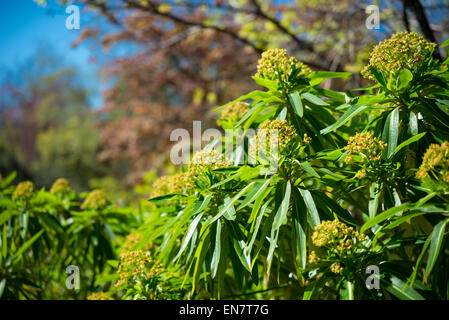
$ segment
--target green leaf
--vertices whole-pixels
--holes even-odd
[[[303,106],[298,92],[288,93],[288,99],[290,104],[297,115],[301,118],[303,117],[304,109],[303,111]]]
[[[290,201],[291,191],[291,185],[290,181],[287,181],[283,200],[282,201],[281,205],[278,210],[274,219],[273,225],[272,229],[278,229],[282,224],[287,215],[289,205]]]
[[[401,205],[396,207],[394,207],[389,209],[374,217],[368,221],[361,227],[361,231],[362,233],[366,231],[369,228],[386,220],[393,216],[397,213],[404,210],[408,209],[412,207],[412,205],[408,203],[405,203]]]
[[[330,105],[328,103],[324,101],[320,98],[310,93],[306,92],[301,95],[302,97],[303,98],[316,105],[322,106],[326,106]]]
[[[255,186],[251,192],[249,193],[248,194],[244,201],[243,201],[237,209],[238,210],[242,209],[243,208],[256,199],[261,195],[268,186],[271,180],[272,179],[268,179],[258,188]]]
[[[371,184],[370,189],[369,211],[369,215],[370,219],[374,217],[377,213],[379,201],[380,193],[381,195],[381,190],[380,186],[376,183],[375,182]]]
[[[211,263],[211,274],[212,278],[215,278],[218,269],[218,265],[220,260],[221,246],[221,220],[218,220],[217,223],[216,234],[215,247]]]
[[[44,230],[45,229],[42,229],[37,233],[30,239],[22,245],[18,251],[14,254],[14,259],[15,257],[16,261],[20,260],[22,254],[43,234]]]
[[[240,229],[238,225],[237,225],[233,222],[229,223],[228,222],[229,228],[229,230],[231,234],[231,239],[236,253],[239,259],[244,267],[247,271],[251,272],[251,258],[247,253],[245,249],[245,241],[243,240],[243,236]]]
[[[386,286],[386,290],[398,298],[402,300],[424,300],[424,298],[415,290],[407,285],[401,280],[395,276],[391,276],[390,283]]]
[[[424,281],[426,281],[432,270],[436,262],[443,242],[444,236],[445,227],[449,221],[449,219],[445,219],[447,220],[440,221],[435,227],[432,233],[431,241],[428,259],[426,268],[425,273]]]
[[[413,78],[413,74],[407,69],[403,69],[400,73],[397,80],[398,84],[398,89],[401,89],[406,88]]]
[[[300,163],[301,167],[308,173],[313,176],[320,178],[319,174],[316,172],[310,164],[309,162],[305,161]]]
[[[350,72],[332,72],[322,71],[318,71],[316,72],[312,72],[308,77],[311,79],[321,78],[325,79],[334,78],[348,78],[353,74]]]
[[[387,157],[389,158],[393,155],[397,145],[399,133],[399,107],[396,107],[391,113],[391,115],[389,121],[389,132],[388,136],[387,153]]]
[[[278,87],[278,83],[277,81],[269,80],[253,76],[252,78],[257,84],[266,88],[270,90],[271,91],[277,91]]]
[[[190,225],[187,232],[183,242],[179,251],[177,255],[174,260],[177,260],[185,250],[193,235],[203,215],[203,213],[202,213],[195,217],[195,218]]]
[[[449,46],[449,38],[448,40],[444,41],[440,46],[442,48]]]
[[[235,220],[236,215],[236,211],[233,205],[232,203],[231,205],[231,199],[230,197],[226,197],[224,200],[224,204],[226,209],[224,212],[223,216],[228,220]]]
[[[321,130],[320,133],[323,134],[323,135],[335,130],[346,123],[347,122],[353,117],[365,109],[369,107],[365,105],[354,105],[347,111],[333,124]]]
[[[14,180],[17,175],[18,174],[14,171],[5,178],[4,179],[0,181],[0,189],[2,189],[6,187]]]
[[[426,135],[426,132],[424,132],[419,134],[418,134],[408,139],[399,145],[396,149],[393,154],[394,155],[400,151],[402,149],[410,144],[415,142],[419,140],[424,136]]]
[[[319,214],[312,196],[309,190],[298,188],[299,191],[305,203],[308,210],[308,212],[314,224],[314,226],[317,226],[321,224]]]
[[[373,74],[375,78],[379,83],[380,84],[384,87],[388,86],[387,85],[386,80],[383,74],[375,68],[371,66],[370,69]]]

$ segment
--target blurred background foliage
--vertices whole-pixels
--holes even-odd
[[[79,70],[46,46],[37,50],[33,58],[2,76],[0,87],[0,171],[4,176],[13,171],[18,171],[17,181],[31,179],[38,186],[48,187],[58,177],[66,177],[77,191],[86,191],[89,187],[104,189],[111,198],[126,202],[151,192],[150,185],[157,175],[167,171],[170,132],[177,127],[192,130],[192,120],[202,120],[202,130],[215,126],[212,107],[227,102],[256,87],[249,77],[254,74],[258,57],[263,50],[282,47],[315,70],[350,71],[353,75],[350,80],[328,79],[321,85],[326,89],[343,90],[367,85],[359,74],[374,44],[398,31],[409,30],[423,34],[427,40],[439,43],[448,38],[449,0],[422,1],[414,0],[382,1],[324,0],[301,1],[287,0],[264,1],[260,0],[207,1],[189,0],[164,1],[146,0],[80,0],[75,3],[83,6],[83,13],[93,17],[88,24],[82,26],[74,46],[90,46],[93,61],[101,63],[104,86],[102,107],[93,109],[89,99],[91,89]],[[371,30],[366,27],[366,7],[371,4],[379,5],[380,28]],[[123,43],[134,45],[133,49],[119,57],[103,61],[104,52]],[[47,1],[35,0],[44,10]],[[62,7],[70,1],[59,1]],[[435,52],[438,58],[445,52]]]

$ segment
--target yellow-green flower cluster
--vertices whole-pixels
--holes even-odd
[[[370,55],[369,64],[362,70],[361,74],[366,78],[373,80],[376,80],[369,67],[373,67],[380,71],[384,71],[388,74],[392,73],[396,75],[402,70],[406,68],[413,72],[413,71],[417,69],[422,62],[431,55],[436,45],[437,44],[428,42],[421,36],[412,32],[401,32],[394,35],[390,38],[378,44],[373,50]]]
[[[291,142],[298,140],[298,135],[294,127],[294,126],[288,124],[287,120],[281,120],[277,119],[275,120],[267,120],[260,125],[257,134],[250,141],[250,154],[256,155],[260,152],[267,154],[271,154],[276,150],[282,154],[283,152]],[[310,142],[310,138],[305,135],[304,138],[304,142],[306,143]]]
[[[82,204],[81,207],[82,210],[90,209],[94,210],[103,209],[109,205],[109,202],[106,195],[103,191],[99,190],[92,190],[88,195]]]
[[[330,249],[335,252],[340,253],[345,253],[350,252],[354,247],[354,243],[365,241],[365,235],[361,234],[352,227],[348,226],[344,223],[337,220],[330,221],[324,221],[319,225],[315,227],[315,230],[312,236],[312,241],[315,246],[320,247],[325,247]]]
[[[153,187],[153,191],[151,194],[151,198],[170,194],[182,194],[185,183],[186,177],[185,173],[179,173],[173,175],[161,177],[154,182]]]
[[[364,234],[361,234],[352,227],[347,225],[344,223],[337,220],[330,221],[323,221],[320,225],[316,226],[312,235],[312,243],[317,247],[325,250],[318,250],[320,254],[326,253],[327,255],[323,261],[333,262],[330,267],[331,271],[336,274],[342,274],[344,269],[340,262],[341,258],[350,256],[354,253],[358,243],[363,242],[366,238]],[[319,256],[316,251],[312,251],[309,255],[309,264],[316,264],[322,260]]]
[[[344,269],[339,262],[334,262],[331,266],[331,268],[330,268],[333,273],[338,274],[342,274]]]
[[[217,124],[221,126],[226,124],[229,123],[233,125],[235,125],[250,109],[248,105],[246,103],[242,102],[235,102],[223,108],[220,117],[217,121]]]
[[[442,180],[447,183],[449,183],[449,141],[444,141],[441,145],[437,144],[431,144],[424,154],[422,163],[419,168],[416,175],[420,179],[428,179],[432,177],[438,180]]]
[[[222,152],[213,149],[209,150],[203,149],[203,150],[196,152],[193,156],[191,161],[185,174],[185,187],[190,193],[195,187],[195,181],[201,178],[205,170],[213,170],[231,167],[232,163]],[[215,176],[220,176],[220,174],[216,172]]]
[[[66,179],[62,178],[58,178],[53,184],[50,190],[50,193],[55,195],[58,194],[66,194],[71,192],[72,191],[71,187],[69,183]]]
[[[25,181],[18,184],[14,192],[13,193],[12,198],[13,200],[20,199],[28,199],[32,197],[35,191],[35,187],[33,183],[30,181]]]
[[[359,155],[365,160],[373,161],[377,161],[381,159],[382,153],[386,146],[386,143],[374,137],[371,132],[364,132],[362,133],[357,133],[356,135],[349,138],[347,146],[344,148],[348,153],[347,157],[343,160],[347,163],[351,163],[353,159],[353,155]]]
[[[300,74],[308,75],[312,70],[306,65],[301,62],[295,58],[287,55],[286,49],[271,49],[262,53],[261,59],[259,59],[257,69],[256,77],[264,78],[270,80],[275,80],[286,81],[288,78],[288,76],[293,69],[301,69]]]
[[[132,280],[147,279],[155,277],[163,272],[164,270],[162,266],[151,258],[149,251],[137,250],[132,251],[126,251],[121,254],[120,258],[120,262],[118,270],[119,278],[115,285],[117,287],[121,286]]]
[[[98,293],[93,293],[88,296],[87,299],[88,300],[114,300],[113,298],[106,293],[102,292],[96,292]]]
[[[128,235],[127,235],[123,244],[122,249],[124,251],[128,251],[133,250],[133,249],[143,238],[143,234],[139,232],[135,232]],[[144,250],[148,250],[151,248],[151,244],[145,244],[143,248]]]
[[[308,259],[310,264],[315,264],[319,262],[320,260],[320,259],[317,255],[315,251],[311,251],[311,253],[309,255],[309,259]]]

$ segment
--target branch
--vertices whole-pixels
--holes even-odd
[[[403,8],[402,13],[402,17],[405,28],[409,33],[410,31],[410,25],[407,12],[407,6],[406,1],[408,0],[402,0]]]
[[[204,24],[206,23],[192,21],[176,16],[168,12],[161,12],[157,6],[150,2],[149,1],[148,6],[144,6],[138,3],[136,3],[130,0],[126,0],[126,1],[130,7],[139,9],[145,11],[149,11],[154,14],[160,16],[167,18],[179,23],[190,26],[196,26],[200,27],[204,29],[210,29],[226,34],[235,39],[251,47],[256,53],[261,54],[263,51],[263,49],[258,47],[253,43],[247,39],[241,37],[236,33],[228,29],[224,29],[217,26]]]
[[[423,7],[419,0],[404,0],[404,4],[413,12],[417,20],[424,35],[428,41],[433,42],[438,44],[435,36]],[[442,60],[442,58],[437,47],[435,50],[433,55],[435,59]]]
[[[257,1],[258,0],[251,0],[251,2],[255,8],[256,9],[255,14],[271,22],[280,30],[291,37],[293,41],[297,44],[299,48],[304,49],[310,52],[314,52],[314,48],[313,43],[311,43],[307,41],[302,40],[299,38],[293,33],[281,24],[278,20],[273,17],[270,16],[264,12]]]

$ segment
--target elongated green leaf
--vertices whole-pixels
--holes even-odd
[[[365,109],[369,107],[365,105],[354,105],[347,111],[333,124],[321,130],[320,133],[323,134],[323,135],[335,130],[346,123],[347,122],[353,117]]]
[[[377,213],[379,201],[379,198],[381,193],[380,186],[376,183],[372,183],[370,189],[369,211],[369,215],[370,219],[374,218],[374,217]]]
[[[238,225],[237,225],[233,222],[227,223],[228,227],[229,225],[229,230],[231,234],[231,240],[233,244],[236,253],[240,261],[244,267],[247,271],[251,272],[251,258],[248,253],[245,249],[245,243],[243,235]]]
[[[268,250],[267,261],[267,275],[271,274],[270,273],[272,261],[274,256],[274,252],[277,245],[278,235],[279,237],[279,229],[274,229],[274,227],[271,231],[270,237],[269,242],[270,240],[269,252]]]
[[[218,265],[220,260],[221,246],[221,220],[217,220],[216,237],[215,242],[215,246],[213,255],[211,263],[211,274],[212,278],[215,278],[218,269]]]
[[[414,112],[410,112],[409,122],[409,126],[411,134],[413,135],[417,135],[419,131],[418,124],[418,120],[416,115]]]
[[[278,87],[278,83],[277,81],[269,80],[253,76],[252,78],[257,84],[266,88],[270,90],[271,91],[276,91]]]
[[[278,229],[282,224],[287,215],[289,205],[290,201],[291,191],[291,186],[290,181],[287,181],[283,200],[274,219],[273,225],[273,229]]]
[[[257,217],[255,225],[252,235],[251,239],[249,243],[245,249],[245,253],[249,256],[251,253],[252,248],[256,239],[260,226],[261,222],[267,207],[268,207],[269,203],[270,202],[266,202],[261,208],[261,209],[258,216]]]
[[[308,212],[315,226],[317,226],[321,223],[320,220],[319,214],[312,196],[309,190],[298,188],[299,191],[305,203],[308,210]]]
[[[2,279],[0,282],[0,300],[2,296],[5,288],[6,286],[6,279]]]
[[[384,87],[388,86],[387,85],[386,80],[383,74],[375,68],[371,66],[370,69],[373,74],[375,78],[379,83],[380,84]]]
[[[304,109],[303,111],[303,106],[301,101],[300,96],[298,92],[288,93],[288,99],[290,104],[297,115],[301,118],[303,117]]]
[[[21,246],[17,252],[15,252],[14,257],[14,259],[19,260],[20,260],[21,256],[42,234],[46,230],[42,229],[37,233],[30,239]]]
[[[429,254],[426,267],[424,281],[426,281],[430,274],[437,260],[443,241],[445,228],[449,220],[449,219],[445,219],[447,220],[440,221],[435,227],[432,233],[432,236],[430,246]]]
[[[400,206],[391,208],[374,217],[368,221],[362,226],[361,231],[362,233],[371,227],[384,221],[395,215],[397,213],[404,210],[408,209],[412,207],[412,205],[408,203],[405,203]]]
[[[309,162],[305,161],[300,163],[301,167],[308,173],[313,176],[320,178],[319,174],[316,172],[310,164]]]
[[[245,199],[240,205],[237,209],[239,210],[243,208],[256,199],[263,193],[268,186],[271,180],[272,179],[267,179],[259,188],[258,185],[255,185],[253,189],[248,195]]]
[[[394,155],[400,151],[400,150],[409,145],[419,140],[424,136],[426,135],[426,132],[424,132],[419,134],[418,134],[408,139],[402,143],[398,146],[397,147],[393,154]]]
[[[179,251],[175,259],[176,261],[178,257],[179,258],[184,251],[187,247],[188,243],[190,242],[191,238],[199,223],[200,222],[203,215],[203,213],[201,213],[193,220],[189,227],[183,242]]]
[[[406,286],[406,285],[403,281],[398,278],[392,275],[390,283],[386,286],[386,290],[398,298],[402,300],[424,300],[424,298],[415,290],[409,286]]]
[[[396,107],[391,113],[389,127],[388,142],[387,147],[388,151],[387,156],[389,158],[393,155],[397,145],[399,133],[399,107]]]
[[[226,208],[223,215],[227,220],[235,220],[236,215],[236,211],[233,204],[230,204],[231,200],[231,198],[230,197],[226,197],[224,200],[224,204]]]
[[[234,204],[248,189],[249,189],[253,187],[253,185],[257,182],[253,181],[244,188],[235,196],[230,201],[226,202],[225,203],[222,207],[219,213],[214,218],[211,222],[211,223],[215,221],[225,214],[229,214],[229,212],[227,211],[231,210],[231,214],[232,212],[231,206],[232,208]],[[231,215],[232,218],[232,214]]]
[[[310,93],[306,92],[301,95],[302,97],[303,98],[316,105],[322,106],[326,106],[330,105],[328,103],[324,101],[320,98]]]
[[[347,78],[351,76],[353,74],[350,72],[334,72],[322,71],[318,71],[316,72],[312,72],[309,76],[310,79],[323,78],[323,79],[334,78]]]

